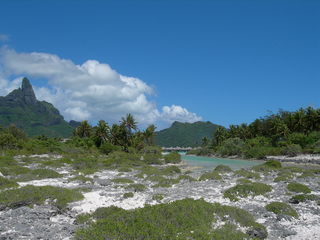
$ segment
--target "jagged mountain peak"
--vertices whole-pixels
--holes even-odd
[[[22,95],[23,99],[26,104],[35,104],[37,101],[33,88],[29,80],[25,77],[22,81],[22,88],[21,86]]]

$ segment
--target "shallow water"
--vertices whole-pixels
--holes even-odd
[[[188,165],[194,167],[201,167],[201,171],[202,170],[212,169],[221,164],[226,165],[235,170],[243,168],[248,168],[253,166],[258,165],[263,163],[263,161],[256,161],[252,160],[248,161],[249,160],[229,159],[221,158],[205,157],[201,156],[185,155],[182,154],[181,157],[184,162]]]

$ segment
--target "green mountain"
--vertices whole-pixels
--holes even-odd
[[[184,147],[193,147],[200,146],[202,141],[202,137],[212,138],[213,134],[219,125],[214,124],[210,122],[204,122],[200,121],[193,123],[182,123],[177,121],[172,124],[172,126],[166,129],[156,132],[155,141],[156,144],[163,147],[177,147],[175,146]]]
[[[0,126],[6,126],[13,124],[22,129],[30,136],[45,135],[52,137],[67,137],[71,136],[74,128],[67,122],[64,119],[53,105],[45,101],[38,101],[35,96],[32,86],[27,78],[24,77],[21,88],[14,90],[5,97],[0,97]]]

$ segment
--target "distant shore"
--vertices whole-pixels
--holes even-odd
[[[258,161],[275,160],[288,164],[294,164],[316,166],[320,166],[320,154],[299,154],[299,155],[292,157],[283,155],[275,156],[268,156],[267,155],[265,159],[247,159],[236,156],[223,157],[215,155],[201,156],[202,157],[214,158],[225,159],[239,160],[254,161]],[[189,156],[196,156],[198,155],[194,155],[190,154]]]

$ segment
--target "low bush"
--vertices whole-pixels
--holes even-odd
[[[175,152],[172,152],[164,156],[165,162],[166,163],[171,163],[176,164],[181,162],[181,155],[179,153]]]
[[[22,174],[16,177],[15,179],[18,181],[27,181],[43,179],[50,178],[58,178],[64,176],[55,171],[50,169],[33,169],[35,170],[31,170],[24,174]]]
[[[301,195],[296,195],[290,198],[289,202],[294,204],[298,204],[302,202],[311,201],[316,201],[320,200],[320,197],[312,194],[299,194]]]
[[[218,173],[220,172],[214,171],[210,171],[212,172],[207,172],[201,175],[199,179],[199,181],[214,180],[221,180],[222,178],[220,174]]]
[[[248,170],[242,169],[235,171],[235,175],[238,176],[239,176],[250,179],[259,179],[261,178],[259,173],[256,173]]]
[[[267,237],[266,229],[261,225],[255,222],[253,217],[245,211],[234,207],[230,207],[217,204],[211,204],[202,200],[185,199],[170,203],[154,205],[127,211],[115,207],[104,209],[97,222],[93,223],[88,227],[77,230],[75,238],[79,240],[93,239],[97,240],[114,239],[157,239],[161,240],[174,239],[180,240],[191,239],[226,239],[231,236],[233,240],[242,239],[257,238],[252,233],[257,231],[261,232],[260,239],[263,239]],[[224,227],[213,228],[214,222],[222,218],[226,223]],[[236,225],[240,225],[245,232],[236,229]]]
[[[43,203],[47,199],[51,200],[51,204],[52,204],[60,209],[64,209],[67,205],[67,204],[71,202],[76,201],[83,199],[83,195],[77,190],[73,190],[64,188],[49,186],[44,186],[38,187],[29,185],[21,188],[7,190],[0,192],[0,210],[7,208],[15,208],[23,206],[33,205],[35,204],[39,205]]]
[[[124,197],[125,199],[134,197],[134,193],[130,192],[126,193],[124,193],[123,195],[123,199]]]
[[[232,172],[232,170],[229,166],[223,165],[220,165],[216,166],[214,170],[220,172]]]
[[[287,189],[292,192],[303,193],[309,193],[311,192],[310,188],[303,184],[294,182],[295,183],[290,183],[287,185]]]
[[[277,175],[277,176],[274,180],[274,182],[287,181],[288,181],[292,180],[294,176],[292,172],[287,170],[283,171],[280,171]]]
[[[162,194],[156,194],[152,196],[152,200],[154,200],[158,202],[159,202],[164,199],[164,195]]]
[[[117,179],[112,179],[112,182],[119,184],[123,184],[134,183],[134,181],[130,179],[126,178],[115,178]]]
[[[290,157],[294,157],[301,153],[302,151],[302,149],[300,145],[296,144],[292,144],[287,146],[286,146],[283,153],[288,156]]]
[[[229,198],[232,201],[238,201],[240,197],[241,198],[242,198],[250,196],[264,195],[272,190],[272,187],[266,184],[262,183],[252,182],[253,183],[238,184],[235,186],[228,189],[224,192],[224,196],[225,198]]]
[[[86,177],[82,175],[79,175],[68,179],[69,182],[73,181],[77,181],[83,183],[84,183],[88,182],[93,183],[93,179],[88,177]]]
[[[295,209],[294,209],[289,205],[287,203],[279,202],[273,202],[267,205],[266,204],[266,209],[278,215],[286,215],[291,216],[297,218],[298,218],[298,215]]]
[[[8,188],[16,187],[19,185],[16,182],[0,176],[0,190]]]
[[[108,154],[116,151],[120,151],[121,149],[121,147],[120,146],[116,146],[112,144],[109,142],[103,142],[105,143],[101,144],[99,148],[100,152],[105,153],[103,154]]]
[[[146,190],[147,188],[145,185],[141,184],[131,184],[125,187],[127,188],[125,189],[129,189],[134,191],[135,192],[141,192]]]

